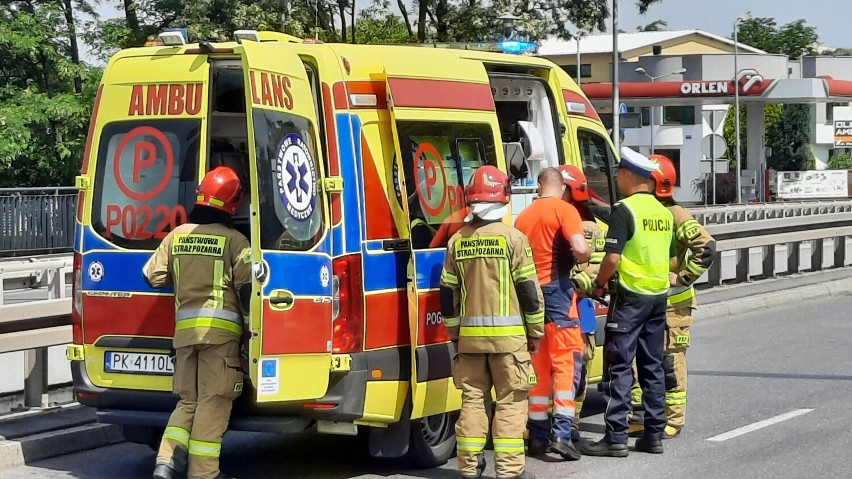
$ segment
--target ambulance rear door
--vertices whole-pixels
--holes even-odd
[[[461,395],[452,382],[452,365],[455,352],[442,321],[439,298],[440,278],[449,235],[461,226],[464,214],[464,186],[477,167],[487,164],[499,165],[503,169],[502,153],[497,146],[500,136],[489,79],[482,62],[451,57],[444,52],[425,51],[415,57],[385,56],[385,70],[396,151],[398,179],[401,190],[408,235],[412,252],[408,272],[409,323],[412,359],[412,418],[420,418],[459,409]]]
[[[327,234],[328,212],[322,186],[324,175],[319,144],[319,127],[310,82],[303,62],[286,44],[245,41],[243,63],[245,82],[251,178],[257,183],[252,190],[252,215],[251,232],[254,278],[250,344],[251,378],[256,391],[257,402],[277,402],[315,399],[324,396],[328,387],[332,344],[332,286],[331,237]]]

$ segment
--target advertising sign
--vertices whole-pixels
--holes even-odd
[[[811,170],[809,171],[777,172],[777,198],[782,199],[804,199],[827,198],[849,198],[849,172],[845,170]]]

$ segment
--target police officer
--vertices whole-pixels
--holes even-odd
[[[588,261],[589,249],[583,233],[582,221],[576,209],[561,198],[566,188],[561,172],[554,168],[544,168],[538,176],[539,197],[518,215],[515,226],[529,238],[545,303],[545,337],[540,351],[532,356],[538,382],[529,394],[529,426],[530,444],[528,452],[531,456],[552,452],[567,460],[578,460],[582,457],[571,439],[571,429],[575,414],[575,396],[578,389],[584,344],[571,276],[572,267],[578,262]],[[553,408],[552,422],[547,410],[552,398]]]
[[[167,235],[142,270],[145,278],[153,288],[174,287],[176,304],[174,346],[177,350],[173,390],[181,398],[170,418],[162,440],[153,477],[157,479],[181,478],[187,472],[190,479],[227,479],[219,470],[219,458],[223,434],[227,428],[233,400],[242,392],[243,378],[239,355],[239,341],[243,327],[242,307],[247,312],[251,289],[250,249],[248,240],[233,228],[232,217],[241,203],[242,193],[238,175],[228,167],[217,167],[205,176],[198,189],[195,206],[190,214],[188,223],[179,226]]]
[[[525,470],[524,435],[527,416],[527,393],[537,381],[529,353],[536,350],[544,333],[543,297],[537,280],[533,254],[526,237],[519,231],[501,222],[508,212],[510,189],[508,176],[494,166],[483,166],[476,170],[465,192],[471,210],[463,227],[450,238],[441,279],[440,299],[443,320],[458,353],[454,363],[454,383],[462,392],[462,409],[456,427],[459,470],[463,478],[480,477],[485,467],[483,452],[489,432],[489,422],[485,400],[491,397],[491,388],[495,389],[496,405],[492,431],[497,478],[531,479],[533,475]]]
[[[612,293],[604,343],[605,367],[602,388],[607,404],[605,415],[606,431],[603,439],[582,449],[586,455],[627,457],[627,415],[630,408],[630,391],[632,383],[631,361],[636,358],[639,380],[644,392],[643,401],[646,413],[644,434],[635,444],[636,451],[663,453],[661,438],[666,421],[664,407],[665,385],[662,365],[667,291],[669,287],[669,259],[672,253],[673,231],[673,216],[653,195],[655,184],[651,174],[659,167],[646,157],[627,148],[623,148],[617,179],[618,188],[624,198],[613,206],[605,246],[606,254],[594,283],[593,295],[602,296],[608,282],[618,273]]]
[[[687,376],[686,351],[691,343],[690,328],[693,322],[692,312],[697,306],[693,284],[711,265],[714,260],[716,251],[715,241],[703,226],[695,220],[688,210],[677,204],[672,197],[677,173],[671,160],[663,155],[649,155],[650,159],[659,165],[659,169],[652,174],[656,184],[655,195],[673,214],[676,255],[670,261],[670,289],[668,294],[666,323],[664,368],[666,392],[665,400],[667,423],[663,435],[664,440],[678,436],[684,425],[687,397]],[[642,392],[635,383],[633,395],[635,402],[640,402]],[[641,423],[635,426],[631,423],[630,432],[642,432]]]
[[[604,255],[604,234],[595,219],[590,207],[590,192],[586,177],[582,170],[572,165],[559,166],[566,188],[563,198],[576,208],[582,220],[584,235],[590,250],[590,256],[587,262],[577,263],[572,271],[572,280],[578,295],[578,311],[584,344],[583,353],[583,365],[575,400],[575,416],[572,425],[572,439],[576,444],[580,439],[579,427],[581,420],[581,414],[587,391],[589,363],[594,357],[596,347],[595,338],[596,325],[595,310],[592,300],[586,297],[592,293],[593,281],[597,274]]]

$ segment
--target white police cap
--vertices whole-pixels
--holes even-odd
[[[639,175],[647,178],[651,178],[651,174],[659,168],[658,164],[652,161],[644,155],[627,147],[621,146],[621,162],[620,166],[626,168]]]

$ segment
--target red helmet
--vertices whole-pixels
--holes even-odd
[[[652,173],[652,177],[655,181],[656,185],[655,195],[659,198],[672,198],[673,192],[677,177],[676,171],[673,162],[665,156],[656,154],[652,154],[648,156],[651,161],[659,165],[658,169]]]
[[[232,215],[236,212],[239,207],[242,200],[242,190],[238,176],[231,168],[223,166],[219,166],[210,171],[202,180],[197,190],[196,205],[206,206],[220,210]]]
[[[466,199],[468,204],[486,202],[509,204],[510,189],[509,180],[507,175],[494,166],[486,165],[477,169],[474,173],[468,185],[465,190]]]
[[[568,190],[570,200],[574,202],[581,202],[590,200],[589,190],[586,177],[580,168],[570,165],[562,165],[557,168],[562,175],[564,182]]]

